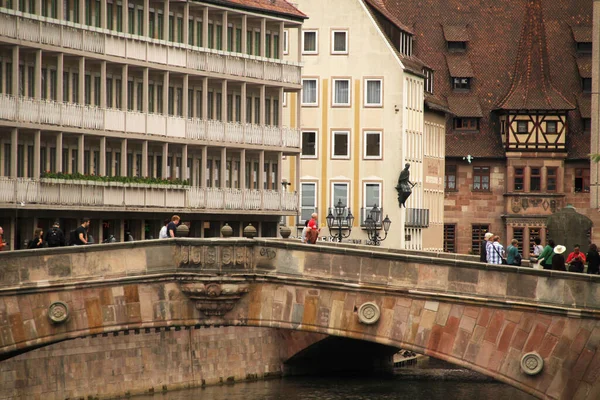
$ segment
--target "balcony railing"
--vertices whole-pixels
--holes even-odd
[[[96,107],[70,103],[66,103],[0,94],[0,119],[23,122],[112,131],[154,135],[195,140],[250,144],[294,148],[300,148],[300,131],[293,128],[224,122],[215,120],[190,119],[174,116],[168,116],[160,114],[148,114],[132,111],[124,111],[116,109],[104,109]]]
[[[406,208],[406,212],[405,227],[427,228],[429,225],[429,209]]]
[[[12,204],[19,206],[35,204],[48,206],[52,205],[90,207],[125,208],[183,208],[195,210],[202,209],[214,211],[224,210],[257,211],[276,211],[289,214],[296,213],[298,205],[296,193],[265,190],[218,188],[205,188],[169,185],[127,184],[112,182],[86,181],[76,181],[52,179],[6,178],[0,176],[0,204]]]
[[[301,65],[285,61],[193,46],[118,32],[22,12],[0,7],[0,35],[30,42],[119,57],[222,74],[268,80],[299,85],[301,81]]]

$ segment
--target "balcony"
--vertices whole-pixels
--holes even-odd
[[[296,85],[301,84],[301,66],[295,63],[262,57],[210,49],[117,32],[12,10],[0,7],[0,36],[41,44],[111,56],[121,57],[134,60],[234,76],[259,79]]]
[[[205,188],[169,185],[126,184],[114,182],[84,181],[74,181],[47,179],[10,178],[0,177],[0,205],[5,208],[10,205],[20,207],[39,208],[40,204],[47,208],[68,209],[79,207],[100,210],[135,210],[139,211],[165,208],[171,210],[178,209],[197,212],[203,210],[207,212],[237,212],[241,211],[272,212],[279,215],[295,215],[299,206],[296,193],[261,190],[221,188]]]
[[[429,225],[429,209],[406,208],[406,212],[405,227],[423,228],[427,228]]]
[[[28,123],[44,124],[69,127],[132,133],[215,142],[249,144],[300,149],[300,130],[285,127],[267,126],[210,120],[193,119],[157,114],[148,114],[131,111],[124,111],[116,109],[104,109],[92,106],[26,98],[0,94],[0,119]]]

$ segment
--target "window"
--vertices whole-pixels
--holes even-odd
[[[311,214],[317,211],[316,204],[316,197],[317,193],[316,188],[316,183],[301,183],[301,191],[300,195],[301,199],[301,212],[300,221],[301,225],[304,225],[304,222],[311,219]]]
[[[557,189],[557,168],[555,167],[548,167],[546,170],[546,190],[549,192],[555,192]]]
[[[473,167],[473,191],[490,191],[490,167]]]
[[[541,168],[531,168],[530,171],[530,191],[533,192],[537,192],[541,190]]]
[[[350,147],[349,132],[345,131],[332,131],[332,158],[337,159],[348,159],[350,154]]]
[[[583,131],[587,133],[591,132],[591,118],[583,118]]]
[[[318,79],[302,79],[302,105],[318,105]]]
[[[471,78],[453,78],[452,81],[453,89],[458,90],[469,90],[471,85]]]
[[[289,32],[288,30],[284,30],[284,39],[283,48],[283,52],[285,55],[289,54]]]
[[[478,119],[476,118],[454,118],[454,129],[456,130],[473,131],[477,131],[478,129]]]
[[[344,30],[339,30],[335,31],[332,31],[332,51],[331,49],[332,54],[348,54],[348,32]]]
[[[465,41],[448,41],[447,43],[447,47],[449,51],[454,52],[461,52],[466,50],[467,44]]]
[[[576,46],[577,52],[580,53],[591,53],[592,51],[592,42],[578,42]]]
[[[443,240],[444,252],[455,253],[456,251],[456,225],[444,224]]]
[[[382,79],[365,79],[365,106],[382,106]]]
[[[575,185],[574,192],[590,192],[590,168],[576,168],[575,171]]]
[[[366,131],[364,135],[364,159],[382,159],[382,133],[377,131]]]
[[[512,238],[507,238],[507,242],[513,239],[519,240],[518,241],[518,245],[520,249],[519,253],[522,253],[523,249],[524,228],[520,227],[514,227],[513,229],[513,233]]]
[[[556,134],[557,132],[557,122],[555,121],[547,121],[546,124],[546,133],[552,134]]]
[[[489,229],[489,225],[472,225],[472,239],[471,250],[472,254],[479,255],[480,253],[481,242],[483,241],[485,234]]]
[[[590,93],[592,88],[592,79],[590,78],[582,78],[582,88],[583,92],[588,93]]]
[[[302,131],[302,158],[318,158],[316,142],[317,144],[317,132],[313,131]]]
[[[529,230],[529,251],[531,252],[533,251],[533,247],[535,244],[534,240],[536,239],[534,238],[540,238],[541,240],[541,229],[536,227],[531,227],[527,230]]]
[[[350,91],[350,79],[334,79],[333,82],[334,83],[333,88],[333,106],[350,106],[350,100],[351,96]]]
[[[307,30],[302,32],[303,35],[302,40],[302,44],[303,54],[318,54],[318,45],[317,47],[318,39],[318,31],[314,30]]]
[[[364,212],[362,216],[362,222],[364,222],[369,215],[372,208],[377,205],[380,209],[382,205],[381,200],[381,183],[376,182],[372,183],[371,182],[367,183],[364,183],[364,191],[363,198],[364,202],[363,206],[364,208]]]
[[[430,69],[426,68],[423,69],[423,74],[425,75],[425,79],[424,83],[425,87],[424,88],[425,92],[433,94],[434,84],[434,71]]]
[[[514,191],[523,191],[524,189],[524,178],[525,174],[524,169],[523,167],[516,167],[514,170]]]
[[[444,187],[446,191],[456,191],[457,189],[456,184],[457,166],[455,165],[447,165],[445,169],[444,183]]]
[[[349,183],[341,183],[335,182],[337,183],[332,183],[331,200],[331,207],[333,207],[341,200],[343,206],[349,206],[349,200],[348,196],[349,192]]]
[[[524,134],[528,133],[528,121],[517,121],[517,133],[520,134]]]

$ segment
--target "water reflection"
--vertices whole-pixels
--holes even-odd
[[[198,400],[357,400],[415,400],[419,399],[436,400],[495,399],[532,400],[536,398],[505,384],[496,383],[457,382],[441,381],[410,381],[393,378],[385,379],[380,378],[366,379],[340,378],[311,378],[289,378],[274,380],[244,383],[170,392],[162,395],[138,397],[144,400]]]

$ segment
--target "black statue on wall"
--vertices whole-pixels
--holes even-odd
[[[399,207],[406,207],[405,204],[406,200],[409,198],[412,192],[412,188],[416,185],[410,182],[410,171],[409,173],[410,164],[406,163],[404,169],[399,176],[398,181],[396,188],[398,192],[398,197]]]

